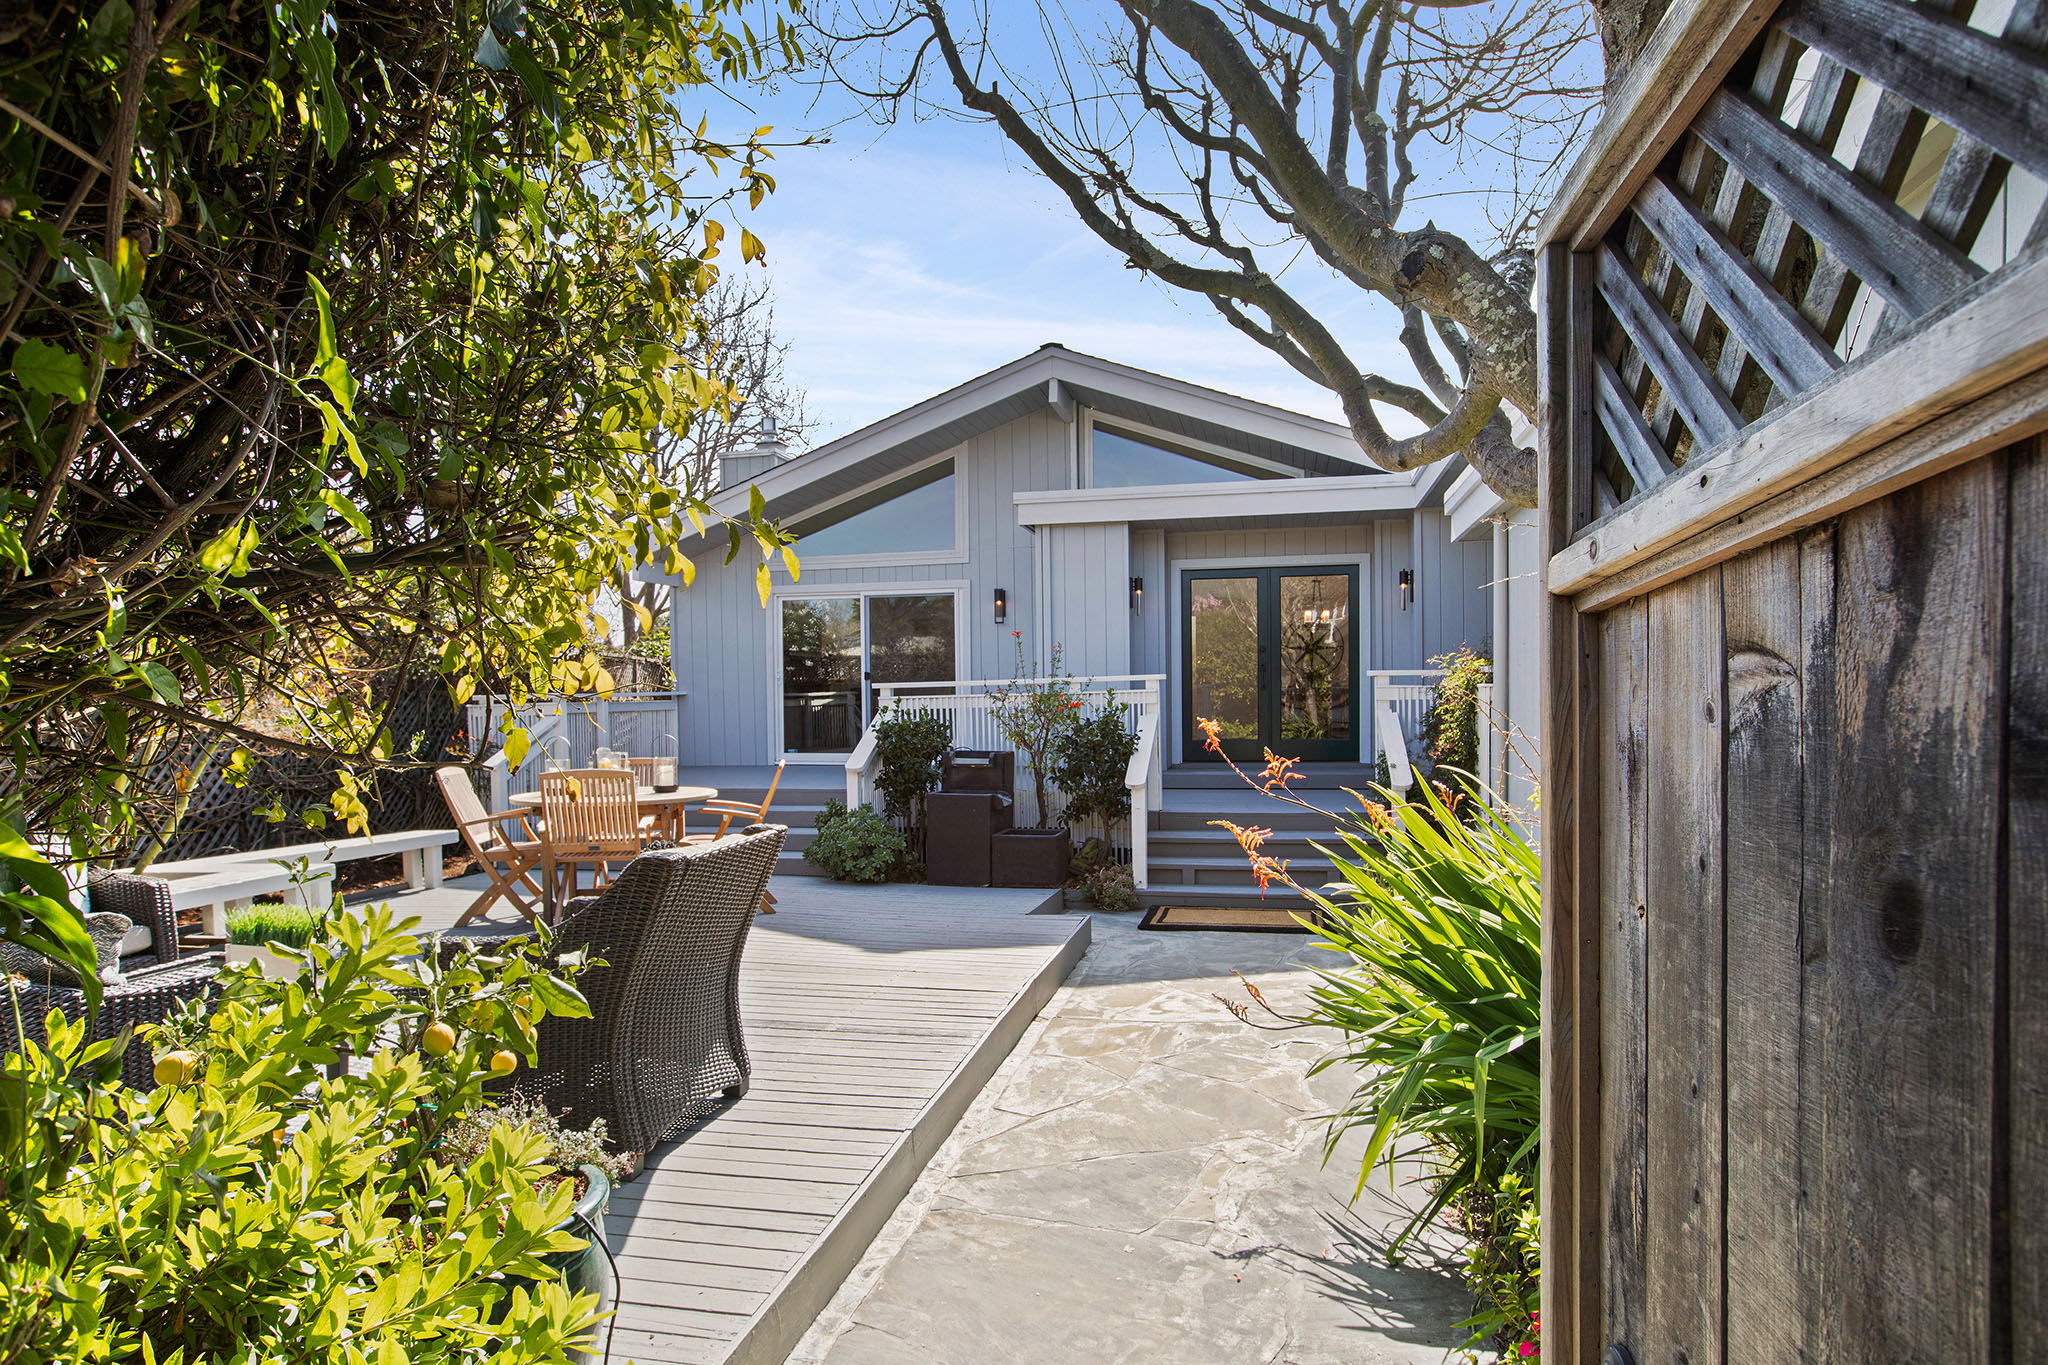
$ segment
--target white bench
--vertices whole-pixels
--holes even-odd
[[[169,882],[175,908],[200,908],[203,934],[224,935],[226,913],[243,907],[257,896],[280,893],[292,902],[323,908],[331,903],[334,867],[337,863],[401,853],[408,889],[438,888],[442,883],[442,851],[459,837],[452,829],[419,829],[202,857],[152,865],[142,874]]]

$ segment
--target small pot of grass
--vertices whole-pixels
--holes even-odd
[[[265,975],[277,978],[292,978],[299,974],[300,960],[278,949],[303,949],[323,932],[323,915],[309,907],[282,903],[258,902],[228,915],[226,957],[228,963],[254,962]]]

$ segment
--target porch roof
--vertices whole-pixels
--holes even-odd
[[[1354,523],[1366,517],[1405,513],[1434,502],[1461,464],[1445,460],[1407,474],[1378,474],[1223,483],[1017,492],[1014,496],[1019,524],[1029,527],[1122,522],[1136,527],[1231,530],[1273,525],[1302,526]]]

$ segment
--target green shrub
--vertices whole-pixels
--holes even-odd
[[[1077,887],[1087,878],[1108,865],[1111,859],[1111,852],[1108,842],[1099,836],[1093,836],[1083,841],[1070,857],[1068,875],[1071,883]]]
[[[1463,646],[1456,651],[1435,657],[1430,662],[1444,672],[1432,688],[1430,706],[1422,725],[1419,742],[1432,767],[1445,767],[1467,775],[1479,773],[1479,724],[1478,689],[1491,678],[1490,659]]]
[[[514,1092],[498,1103],[479,1106],[461,1117],[445,1131],[438,1154],[445,1160],[465,1163],[480,1160],[488,1150],[493,1130],[504,1124],[538,1135],[546,1145],[541,1163],[558,1172],[572,1172],[584,1164],[599,1168],[614,1185],[622,1181],[630,1168],[626,1159],[607,1150],[607,1123],[600,1117],[584,1130],[569,1129],[540,1102]]]
[[[1139,904],[1131,869],[1125,865],[1112,863],[1101,867],[1081,879],[1080,887],[1096,910],[1111,913],[1124,913],[1137,910]]]
[[[1036,817],[1041,827],[1051,827],[1055,814],[1049,804],[1054,753],[1062,736],[1075,726],[1083,705],[1071,676],[1063,670],[1061,645],[1055,644],[1047,670],[1041,675],[1036,665],[1026,663],[1021,631],[1013,631],[1017,654],[1013,679],[990,690],[991,716],[997,731],[1009,742],[1033,784]]]
[[[941,761],[952,745],[952,728],[945,718],[929,710],[911,711],[899,706],[889,711],[876,725],[877,791],[884,797],[886,817],[905,822],[909,848],[921,851],[924,847],[926,796],[937,788],[941,775]]]
[[[1461,1325],[1471,1331],[1470,1345],[1488,1343],[1509,1363],[1537,1359],[1540,1355],[1540,1221],[1535,1185],[1510,1172],[1492,1188],[1476,1188],[1468,1194],[1459,1213],[1460,1230],[1468,1240],[1463,1275],[1478,1299],[1478,1311]]]
[[[322,931],[324,915],[304,906],[276,903],[256,903],[229,915],[227,919],[227,941],[234,944],[262,946],[277,943],[289,948],[303,948]]]
[[[1107,824],[1130,817],[1131,809],[1129,790],[1125,784],[1127,768],[1139,740],[1125,725],[1119,708],[1107,706],[1092,715],[1072,723],[1057,734],[1052,748],[1052,780],[1069,798],[1061,817],[1071,824],[1099,814]]]
[[[886,823],[871,807],[863,806],[849,810],[841,801],[828,800],[816,821],[814,838],[804,851],[804,860],[837,880],[859,883],[882,883],[908,861],[908,847],[902,834]]]
[[[119,1081],[124,1038],[91,1043],[56,1011],[46,1021],[50,1044],[0,1056],[0,1158],[10,1173],[9,1215],[0,1221],[0,1334],[16,1361],[383,1361],[436,1365],[562,1361],[598,1320],[595,1296],[571,1294],[538,1258],[584,1245],[556,1228],[574,1205],[574,1184],[553,1180],[545,1138],[503,1123],[463,1161],[436,1150],[444,1132],[482,1104],[491,1056],[502,1049],[534,1060],[537,1024],[548,1015],[587,1015],[582,997],[521,946],[491,958],[466,949],[442,967],[384,906],[332,920],[329,937],[308,947],[308,971],[289,983],[246,972],[228,974],[209,1018],[188,1010],[160,1039],[159,1066],[178,1042],[203,1053],[203,1068],[142,1095]],[[431,1057],[420,1043],[437,1022],[456,1029],[453,1048]],[[327,1076],[341,1050],[367,1061],[366,1074]],[[537,1289],[506,1291],[506,1275],[538,1281]]]

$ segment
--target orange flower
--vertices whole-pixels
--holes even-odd
[[[1203,718],[1198,720],[1198,727],[1205,736],[1205,748],[1213,752],[1221,753],[1220,723],[1213,718]]]
[[[1289,758],[1282,758],[1268,748],[1265,752],[1266,765],[1262,777],[1261,789],[1270,793],[1276,786],[1284,788],[1287,783],[1301,776],[1294,770],[1300,760]]]
[[[1277,881],[1291,885],[1286,871],[1287,863],[1259,852],[1263,842],[1273,834],[1272,829],[1257,827],[1240,827],[1227,820],[1210,822],[1229,831],[1247,855],[1254,878],[1262,894],[1270,883]]]

